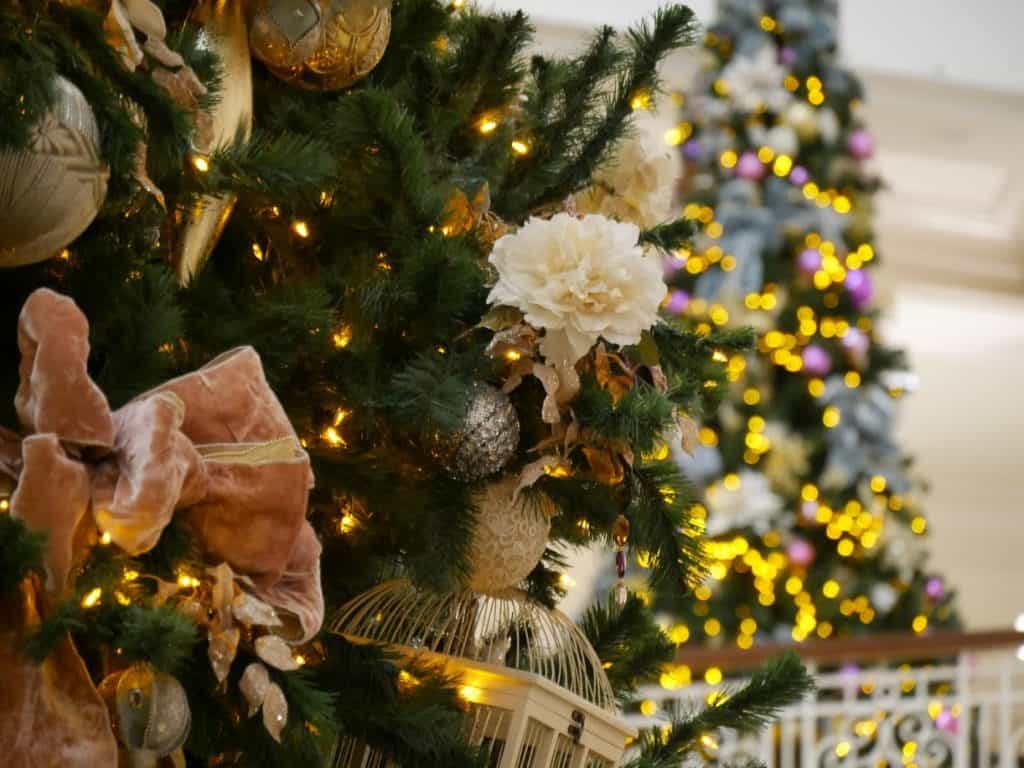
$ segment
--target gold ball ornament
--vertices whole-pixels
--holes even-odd
[[[251,135],[253,115],[253,93],[251,63],[243,0],[201,0],[192,11],[193,18],[202,25],[204,45],[219,58],[222,69],[222,87],[216,103],[209,112],[209,145],[197,147],[196,168],[200,173],[204,155],[233,142],[239,132],[246,139]],[[235,195],[204,195],[187,207],[175,211],[174,263],[180,281],[185,284],[199,271],[212,252],[229,219],[236,200]]]
[[[474,501],[477,511],[477,521],[469,552],[470,574],[469,587],[482,594],[500,594],[514,587],[524,580],[541,560],[550,535],[551,519],[557,511],[551,499],[537,491],[526,490],[518,493],[519,475],[510,475],[486,486],[475,494]]]
[[[263,61],[274,74],[285,81],[306,89],[330,91],[342,89],[355,83],[375,68],[385,53],[391,32],[391,0],[259,0],[254,4],[249,41],[253,55]]]
[[[54,84],[55,100],[51,109],[33,129],[32,143],[27,150],[0,150],[0,267],[15,267],[43,261],[56,256],[86,230],[101,209],[106,195],[109,170],[100,157],[100,132],[93,112],[83,93],[67,79],[58,76]]]
[[[191,714],[185,690],[177,679],[170,675],[155,671],[149,664],[139,663],[124,670],[112,673],[102,681],[98,690],[111,712],[116,733],[124,747],[133,753],[140,753],[154,757],[164,757],[177,751],[187,739],[191,722]]]

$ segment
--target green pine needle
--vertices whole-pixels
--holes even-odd
[[[32,573],[43,574],[44,570],[43,564],[48,538],[46,533],[30,531],[22,520],[7,514],[0,514],[0,594],[5,595],[18,587],[24,578]]]

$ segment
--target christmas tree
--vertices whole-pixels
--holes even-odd
[[[693,319],[706,333],[748,324],[757,330],[757,355],[721,354],[731,384],[718,415],[701,428],[699,449],[679,458],[686,471],[702,479],[712,578],[698,589],[684,621],[704,643],[736,642],[742,649],[764,639],[802,640],[888,631],[922,631],[956,622],[950,595],[941,578],[925,571],[921,485],[894,435],[898,399],[914,385],[901,352],[885,345],[878,328],[879,314],[872,271],[879,261],[873,230],[873,197],[882,182],[871,164],[875,141],[862,119],[862,83],[837,61],[837,3],[829,0],[725,1],[705,40],[707,67],[697,92],[687,96],[683,120],[667,137],[680,147],[687,165],[684,214],[701,226],[693,245],[669,262],[672,312]]]
[[[532,30],[523,14],[494,15],[430,0],[204,0],[197,2],[19,0],[0,7],[0,421],[0,541],[1,746],[12,765],[376,765],[427,766],[569,764],[607,765],[590,734],[599,726],[617,733],[616,761],[624,743],[615,709],[674,652],[640,600],[619,589],[576,626],[556,612],[562,566],[551,545],[613,541],[619,552],[643,553],[658,593],[678,594],[701,580],[704,562],[690,485],[661,446],[680,431],[687,445],[725,387],[728,357],[750,344],[745,329],[699,333],[657,315],[666,293],[658,255],[681,247],[693,231],[689,222],[633,217],[669,199],[663,178],[638,201],[619,187],[630,175],[618,153],[637,105],[658,99],[658,62],[694,36],[692,12],[672,5],[625,35],[603,28],[576,58],[527,56]],[[678,766],[706,731],[724,724],[755,730],[808,689],[807,675],[791,655],[768,667],[747,686],[634,741],[629,766]],[[518,686],[541,692],[565,712],[550,726],[499,709],[492,700]],[[482,674],[487,690],[460,676],[466,668]]]

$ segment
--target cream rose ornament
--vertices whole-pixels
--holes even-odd
[[[645,228],[653,227],[667,220],[671,214],[675,180],[678,176],[678,161],[669,147],[648,135],[642,135],[625,142],[615,159],[598,170],[594,178],[594,185],[576,196],[577,209],[583,213],[601,214],[620,221],[631,222]]]
[[[532,218],[516,232],[498,239],[489,258],[499,277],[488,298],[491,304],[512,306],[522,311],[527,323],[546,332],[539,347],[548,365],[570,366],[586,355],[599,339],[618,345],[637,344],[643,333],[658,321],[658,309],[667,292],[658,255],[647,256],[639,244],[640,230],[635,224],[617,222],[597,214],[577,218],[563,212],[549,219]]]

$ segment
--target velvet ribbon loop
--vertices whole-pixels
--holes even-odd
[[[88,375],[88,321],[71,299],[41,288],[27,299],[19,319],[20,383],[15,404],[26,435],[18,444],[9,433],[0,435],[0,473],[17,479],[10,510],[31,528],[49,532],[46,591],[58,595],[65,590],[79,554],[101,533],[132,556],[151,550],[170,521],[176,516],[190,527],[211,562],[227,562],[236,573],[247,575],[256,595],[275,607],[285,624],[283,634],[292,642],[305,642],[319,630],[324,612],[319,565],[321,547],[306,517],[309,490],[314,485],[310,462],[281,405],[267,383],[258,354],[250,346],[231,350],[198,370],[168,382],[112,411],[104,394]]]

